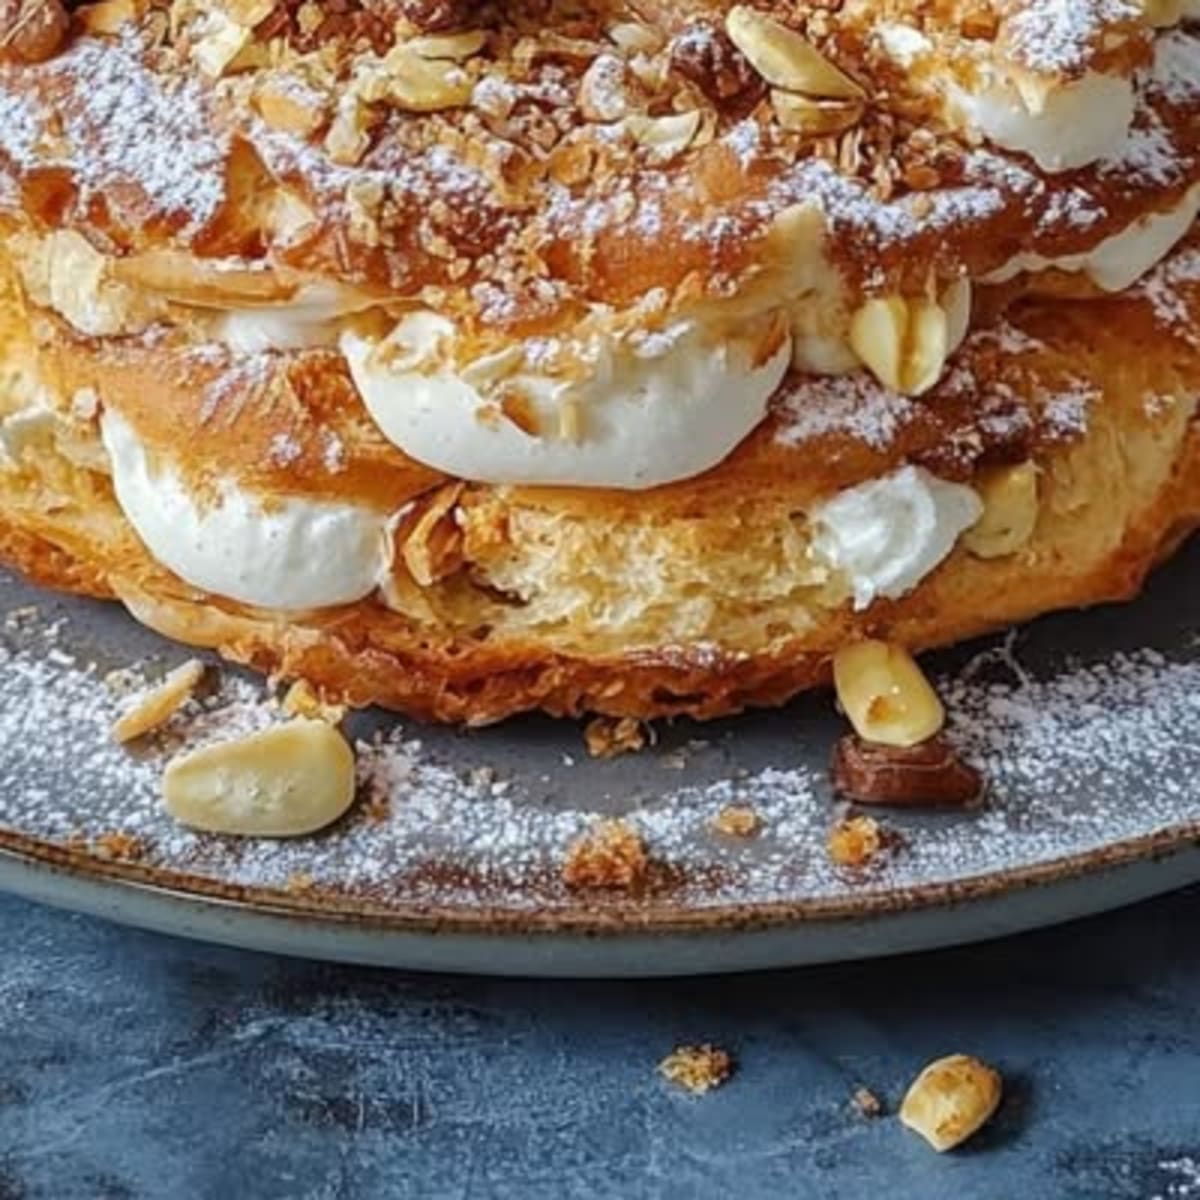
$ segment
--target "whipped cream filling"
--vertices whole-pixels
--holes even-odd
[[[1001,62],[980,62],[978,86],[965,87],[946,77],[945,94],[951,113],[965,126],[1004,148],[1030,155],[1043,170],[1054,173],[1084,166],[1117,152],[1130,129],[1136,106],[1136,91],[1132,80],[1089,70],[1077,79],[1065,81],[1011,75]],[[937,52],[934,44],[919,28],[885,21],[875,28],[875,37],[885,53],[906,70]]]
[[[364,403],[383,434],[410,457],[457,477],[492,483],[645,489],[698,475],[723,460],[764,418],[770,396],[781,381],[791,357],[790,337],[776,312],[748,319],[730,331],[707,329],[702,321],[681,318],[661,331],[575,340],[533,339],[456,366],[445,352],[458,334],[453,322],[430,311],[409,313],[383,342],[373,343],[350,331],[343,334],[340,345]]]
[[[360,299],[356,305],[347,300],[345,289],[330,284],[313,284],[304,288],[290,301],[271,305],[228,309],[217,314],[210,331],[210,335],[237,353],[248,354],[336,346],[340,329],[339,318],[362,309],[366,303]]]
[[[898,599],[913,589],[949,555],[961,534],[980,519],[984,506],[978,494],[968,486],[943,480],[920,467],[906,466],[888,475],[848,488],[814,509],[809,516],[814,530],[813,550],[844,574],[851,588],[856,612],[867,608],[879,597]]]
[[[268,503],[230,479],[218,480],[210,502],[200,502],[173,468],[152,462],[136,432],[118,413],[107,409],[101,416],[101,434],[110,459],[114,489],[122,511],[155,559],[193,587],[248,605],[283,610],[312,609],[354,602],[373,592],[387,569],[389,515],[355,503],[288,497]]]
[[[1023,271],[1036,272],[1051,269],[1084,274],[1101,289],[1110,292],[1122,291],[1165,258],[1171,250],[1188,232],[1200,211],[1200,183],[1188,191],[1178,205],[1164,212],[1145,215],[1120,232],[1106,239],[1090,250],[1079,254],[1050,258],[1027,252],[1018,254],[985,278],[988,283],[1005,282]]]
[[[1128,134],[1137,104],[1134,84],[1126,78],[1088,71],[1078,80],[1057,84],[1046,94],[1032,98],[1016,81],[997,76],[977,92],[950,85],[949,96],[965,123],[999,146],[1030,155],[1040,168],[1052,174],[1082,167],[1118,152]]]

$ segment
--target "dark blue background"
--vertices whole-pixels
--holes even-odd
[[[1130,910],[999,943],[873,963],[697,981],[559,983],[425,977],[288,960],[190,944],[0,898],[0,1200],[415,1197],[444,1198],[713,1197],[1015,1200],[1200,1199],[1200,889]],[[848,1104],[856,1085],[868,1084],[894,1108],[908,1080],[928,1059],[960,1049],[988,1058],[1004,1071],[1009,1092],[998,1120],[963,1151],[938,1157],[894,1119],[864,1120]],[[659,1080],[654,1064],[678,1042],[706,1040],[731,1048],[740,1068],[727,1087],[697,1100]]]

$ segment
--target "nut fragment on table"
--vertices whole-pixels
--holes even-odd
[[[866,1087],[860,1086],[854,1092],[851,1098],[851,1102],[860,1115],[869,1118],[880,1117],[883,1113],[883,1104],[879,1096]]]
[[[680,1087],[696,1095],[702,1095],[726,1082],[734,1068],[734,1061],[727,1051],[709,1044],[679,1046],[659,1064],[658,1070],[663,1077]]]
[[[198,660],[192,659],[180,665],[167,674],[159,684],[136,698],[132,706],[115,721],[111,729],[111,738],[120,743],[125,743],[140,737],[162,726],[191,698],[204,677],[206,666]]]
[[[891,746],[910,747],[925,741],[941,731],[946,716],[941,701],[917,664],[905,648],[878,640],[866,639],[841,647],[833,657],[833,675],[838,700],[857,734],[865,740]]]
[[[983,779],[977,771],[962,759],[944,736],[938,735],[910,747],[890,746],[864,740],[853,733],[840,738],[835,747],[832,766],[833,788],[839,797],[861,804],[901,807],[967,807],[978,801],[983,792]]]
[[[998,1072],[978,1059],[968,1055],[954,1054],[934,1061],[924,1068],[910,1087],[899,1110],[900,1119],[907,1127],[922,1135],[937,1152],[949,1150],[967,1140],[989,1120],[999,1105],[1002,1093],[1002,1078]]]
[[[643,880],[648,866],[648,859],[641,836],[626,821],[618,820],[602,820],[573,842],[568,851],[562,871],[564,882],[571,887],[632,888]]]
[[[179,822],[202,831],[239,836],[280,837],[301,836],[325,827],[343,815],[353,801],[355,790],[355,765],[353,751],[339,732],[322,720],[298,719],[238,738],[219,742],[177,756],[167,767],[162,784],[167,809]]]

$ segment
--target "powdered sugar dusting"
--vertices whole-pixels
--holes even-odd
[[[306,888],[353,894],[393,910],[433,904],[469,910],[483,903],[511,908],[569,909],[577,902],[557,878],[568,843],[601,815],[619,813],[636,826],[674,881],[664,898],[697,908],[734,903],[847,899],[1051,862],[1199,821],[1200,654],[1193,639],[1174,640],[1172,649],[1128,649],[1074,663],[1014,651],[1011,641],[999,642],[938,676],[955,740],[990,782],[987,804],[971,813],[882,816],[904,844],[876,869],[853,877],[832,866],[823,847],[835,815],[825,766],[830,741],[841,729],[826,698],[811,697],[788,714],[763,714],[703,729],[700,742],[667,728],[657,749],[613,763],[590,762],[582,755],[576,728],[512,726],[464,737],[387,720],[366,721],[357,731],[360,800],[351,817],[320,836],[288,842],[240,841],[193,834],[170,821],[157,798],[161,769],[173,751],[282,719],[262,685],[225,672],[222,695],[191,706],[160,736],[132,753],[111,743],[107,728],[122,703],[72,647],[70,632],[36,623],[0,632],[0,827],[52,842],[94,845],[115,831],[137,839],[141,863],[244,886],[283,890],[302,877]],[[763,823],[757,838],[732,840],[713,831],[712,820],[727,803],[753,806]],[[121,617],[105,613],[106,644]],[[1182,602],[1188,589],[1166,589]]]
[[[914,418],[918,410],[911,400],[884,387],[864,371],[852,375],[806,378],[782,393],[775,401],[775,410],[780,420],[775,438],[783,444],[796,445],[830,435],[850,437],[878,450],[885,450],[892,444],[902,427]]]
[[[69,82],[71,99],[64,103],[38,105],[30,98],[34,91],[6,91],[0,79],[0,149],[19,167],[29,166],[39,141],[53,130],[65,145],[61,166],[71,170],[80,188],[83,205],[100,192],[119,208],[132,183],[155,215],[182,220],[186,228],[199,228],[214,216],[224,198],[224,164],[228,146],[211,131],[201,90],[193,82],[165,80],[145,68],[136,39],[131,36],[116,44],[83,38],[39,71],[51,94]]]
[[[1005,23],[1005,33],[1009,51],[1029,68],[1050,73],[1076,71],[1087,66],[1095,52],[1101,48],[1106,28],[1122,23],[1133,24],[1140,16],[1140,8],[1130,0],[1023,0]]]
[[[1159,323],[1193,345],[1200,345],[1200,333],[1195,329],[1191,314],[1191,306],[1179,289],[1200,284],[1200,249],[1190,248],[1169,257],[1137,285],[1138,292],[1148,300]]]

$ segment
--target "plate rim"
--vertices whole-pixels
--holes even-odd
[[[833,898],[817,897],[706,905],[656,900],[649,906],[633,895],[580,891],[571,907],[522,907],[483,902],[469,906],[410,901],[388,907],[364,898],[233,883],[172,868],[99,857],[83,850],[0,827],[0,858],[34,867],[45,867],[91,883],[161,895],[168,899],[329,926],[349,926],[380,934],[484,934],[517,938],[568,935],[593,938],[641,935],[717,934],[838,923],[933,910],[987,900],[1157,860],[1200,847],[1200,823],[1200,818],[1063,856],[966,877]]]

